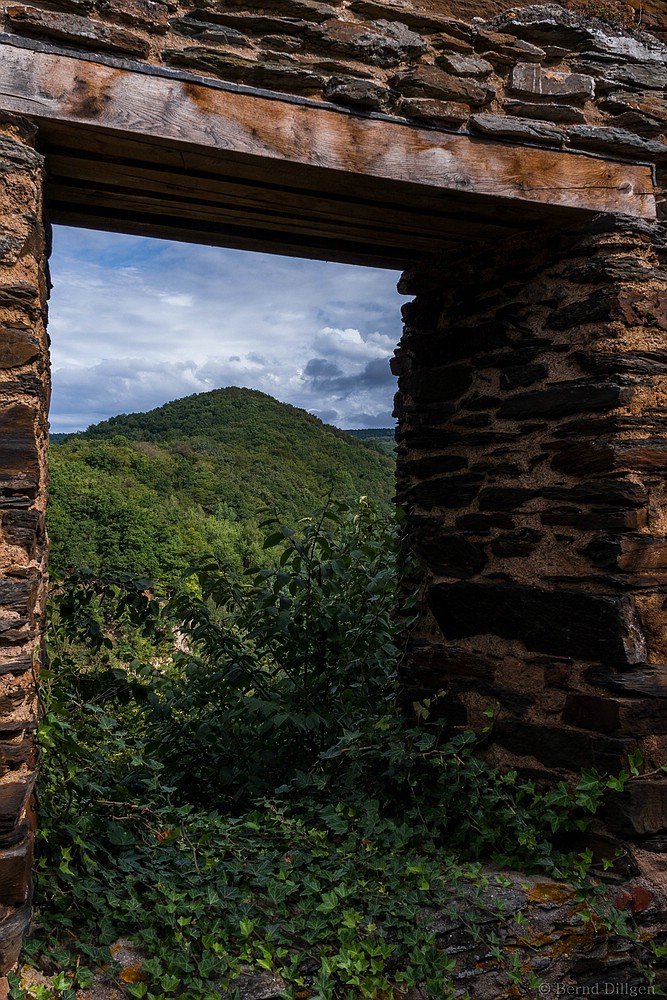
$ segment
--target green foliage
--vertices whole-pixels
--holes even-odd
[[[238,571],[256,562],[262,553],[258,511],[270,501],[278,518],[296,520],[317,505],[335,480],[338,495],[352,499],[364,493],[387,506],[393,491],[393,460],[304,412],[256,391],[232,388],[191,396],[149,412],[117,417],[51,445],[49,527],[52,544],[52,568],[61,573],[71,566],[86,566],[98,573],[131,572],[173,582],[195,561],[210,553]]]
[[[408,726],[396,707],[397,666],[411,618],[391,616],[405,568],[397,544],[401,527],[365,500],[351,508],[333,501],[292,529],[270,521],[265,544],[276,556],[273,567],[234,574],[211,560],[194,574],[195,584],[166,603],[156,601],[145,580],[100,580],[81,573],[56,594],[41,736],[44,757],[38,891],[38,943],[29,946],[50,968],[88,966],[121,934],[130,936],[151,956],[144,964],[145,980],[129,986],[129,995],[150,1000],[212,1000],[248,966],[281,974],[286,997],[345,998],[388,996],[393,990],[420,984],[426,996],[443,1000],[455,994],[450,978],[456,961],[438,944],[433,915],[452,914],[456,897],[472,937],[484,938],[482,861],[557,875],[582,873],[589,859],[562,856],[553,845],[555,835],[585,826],[604,790],[605,780],[590,771],[575,789],[561,783],[546,794],[512,774],[498,775],[477,756],[472,733],[450,733],[423,708],[419,722]],[[522,972],[507,959],[507,980],[520,984]]]

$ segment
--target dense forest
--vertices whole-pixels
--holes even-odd
[[[149,412],[116,416],[75,435],[57,436],[51,445],[49,527],[52,544],[51,566],[58,573],[70,566],[86,566],[95,573],[126,571],[172,581],[201,555],[210,553],[237,568],[259,559],[262,543],[258,525],[266,510],[282,520],[296,520],[318,506],[332,488],[339,499],[356,499],[363,494],[387,508],[393,492],[392,431],[360,431],[355,438],[297,408],[279,402],[261,392],[239,388],[225,388],[173,401]]]

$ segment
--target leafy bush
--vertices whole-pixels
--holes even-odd
[[[32,946],[44,961],[72,963],[127,933],[146,949],[145,980],[128,988],[131,995],[151,1000],[212,998],[247,965],[281,973],[287,995],[323,998],[380,997],[392,989],[420,983],[434,999],[449,997],[453,959],[439,946],[429,913],[450,912],[457,893],[473,901],[484,881],[480,861],[559,874],[577,864],[553,848],[555,833],[584,827],[606,784],[591,771],[574,790],[561,783],[545,794],[511,774],[499,775],[476,756],[474,735],[450,732],[425,716],[409,724],[396,709],[397,667],[410,616],[393,617],[397,591],[406,570],[398,543],[401,526],[363,500],[352,509],[332,501],[294,529],[269,522],[265,546],[275,554],[274,566],[238,575],[208,561],[168,603],[156,601],[146,581],[98,580],[80,573],[56,595],[52,624],[53,668],[46,674],[38,930],[58,942],[45,957],[42,944]],[[473,902],[466,909],[471,933],[479,933]]]

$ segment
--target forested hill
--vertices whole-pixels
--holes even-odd
[[[336,496],[355,499],[362,495],[387,504],[393,494],[393,461],[392,457],[297,408],[281,403],[261,392],[238,388],[226,388],[173,401],[149,412],[118,416],[51,444],[51,480],[49,518],[53,565],[58,572],[69,566],[87,566],[95,572],[125,570],[169,579],[183,570],[193,558],[210,551],[238,566],[260,555],[259,510],[269,507],[290,523],[322,504],[333,483]]]

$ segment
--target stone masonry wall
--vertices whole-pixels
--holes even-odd
[[[35,674],[39,667],[44,626],[45,566],[46,545],[44,527],[48,389],[49,383],[46,313],[45,235],[42,223],[42,158],[34,149],[35,130],[28,123],[4,117],[0,122],[0,336],[3,342],[0,357],[0,968],[5,969],[16,961],[21,938],[30,915],[30,880],[34,818],[32,797],[37,757],[34,738],[37,721]]]
[[[639,160],[664,160],[666,155],[667,103],[667,47],[653,36],[635,31],[636,22],[646,26],[646,4],[635,18],[627,5],[618,3],[630,28],[600,22],[554,5],[508,11],[499,0],[471,0],[459,3],[402,0],[195,0],[38,0],[31,4],[0,0],[3,40],[35,39],[58,49],[150,65],[315,100],[325,100],[360,112],[390,114],[429,126],[464,131],[492,138],[604,153]],[[659,36],[667,23],[649,19]],[[603,2],[596,9],[609,13]]]
[[[405,333],[393,363],[399,378],[399,501],[408,508],[410,543],[425,565],[425,616],[412,639],[408,700],[443,690],[440,707],[454,725],[488,726],[487,708],[496,714],[486,751],[490,760],[542,781],[592,767],[604,772],[622,771],[628,753],[641,749],[647,773],[609,804],[606,833],[634,839],[632,868],[666,882],[667,781],[653,772],[667,761],[667,644],[665,584],[667,580],[667,349],[667,230],[602,219],[584,232],[547,234],[538,246],[517,240],[452,269],[417,269],[403,278],[401,290],[418,294],[405,309]]]

